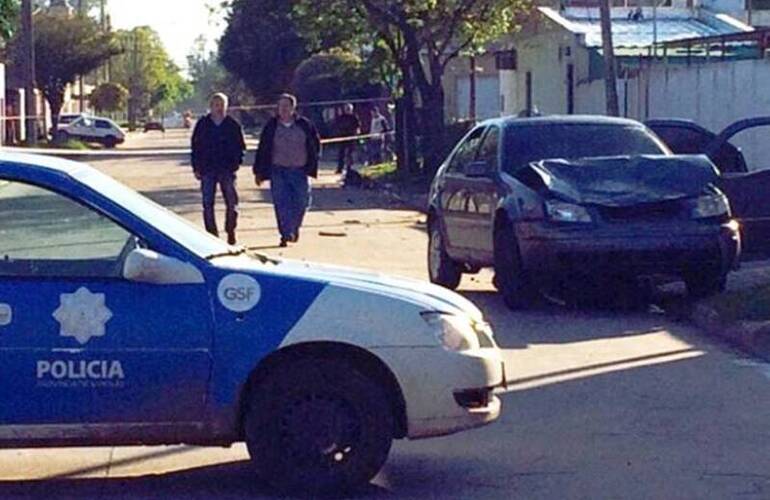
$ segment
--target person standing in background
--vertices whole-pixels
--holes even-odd
[[[225,94],[215,93],[209,100],[210,113],[197,122],[192,137],[192,165],[195,177],[201,184],[204,223],[206,231],[219,237],[215,214],[216,188],[220,187],[226,206],[226,214],[225,227],[228,243],[232,245],[236,244],[236,232],[238,217],[238,196],[236,184],[236,176],[241,164],[246,147],[241,126],[236,120],[228,115],[228,99]]]
[[[259,187],[264,180],[270,180],[274,207],[281,239],[280,246],[285,248],[289,242],[296,243],[299,238],[300,229],[310,202],[311,186],[309,178],[317,178],[320,152],[320,137],[315,127],[311,121],[296,112],[297,100],[293,95],[284,94],[279,97],[277,115],[267,123],[262,132],[253,170],[256,184]]]
[[[384,158],[384,154],[386,135],[389,131],[389,125],[386,117],[380,113],[379,108],[375,107],[372,111],[370,129],[369,133],[373,136],[369,140],[369,163],[374,164],[381,163]]]
[[[342,114],[336,118],[334,125],[337,137],[353,137],[359,135],[361,131],[361,124],[359,118],[354,112],[354,106],[350,102],[344,105]],[[340,174],[344,172],[347,173],[352,166],[353,162],[353,155],[358,140],[349,140],[338,144],[338,160],[337,173]]]

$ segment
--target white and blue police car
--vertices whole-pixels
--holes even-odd
[[[0,152],[0,447],[188,444],[225,446],[245,440],[258,474],[277,487],[315,491],[354,487],[368,482],[385,463],[393,438],[420,438],[443,435],[487,424],[498,417],[501,404],[494,391],[504,383],[504,365],[491,331],[477,308],[459,295],[429,284],[342,269],[266,258],[226,244],[95,169],[79,163],[40,156]]]

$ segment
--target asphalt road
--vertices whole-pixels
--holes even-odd
[[[439,439],[396,443],[384,470],[360,497],[424,498],[750,498],[770,498],[770,366],[747,359],[725,347],[703,339],[690,327],[643,307],[633,311],[606,308],[572,309],[549,303],[529,312],[509,313],[493,290],[489,272],[465,279],[460,290],[482,308],[494,326],[506,359],[512,386],[503,396],[503,415],[499,422],[481,429]],[[179,446],[50,450],[8,450],[0,452],[0,494],[1,498],[43,496],[50,498],[271,498],[271,493],[252,479],[243,446],[224,449]],[[298,246],[280,250],[268,193],[254,188],[247,171],[241,172],[241,242],[274,255],[362,267],[421,278],[426,278],[424,217],[404,209],[377,194],[338,188],[336,175],[324,171],[314,193],[314,204]],[[96,166],[199,224],[199,195],[187,165],[182,158],[101,160]]]

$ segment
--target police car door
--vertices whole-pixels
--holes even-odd
[[[127,254],[142,242],[120,225],[94,209],[52,191],[34,185],[0,179],[0,440],[10,433],[28,438],[89,438],[86,424],[93,423],[102,438],[120,435],[128,439],[141,438],[141,433],[165,427],[169,430],[201,420],[210,370],[211,316],[207,292],[204,284],[155,285],[124,280],[122,269]]]

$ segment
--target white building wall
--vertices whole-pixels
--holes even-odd
[[[550,29],[546,26],[541,28],[540,32],[516,43],[518,66],[517,71],[501,71],[500,82],[500,90],[504,115],[514,115],[526,109],[526,74],[532,73],[532,104],[543,114],[567,113],[567,68],[570,63],[574,65],[574,79],[576,83],[583,79],[587,78],[588,56],[584,48],[578,45],[575,36],[562,29]]]
[[[680,118],[689,119],[715,132],[740,119],[757,116],[770,116],[770,60],[745,60],[674,66],[661,63],[645,68],[640,77],[628,81],[628,107],[626,116],[641,120],[652,118]],[[738,135],[734,142],[744,150],[749,165],[770,167],[770,126]],[[578,113],[603,114],[605,109],[604,81],[594,81],[580,86],[576,96]],[[621,114],[624,112],[624,83],[621,79],[619,86]]]

